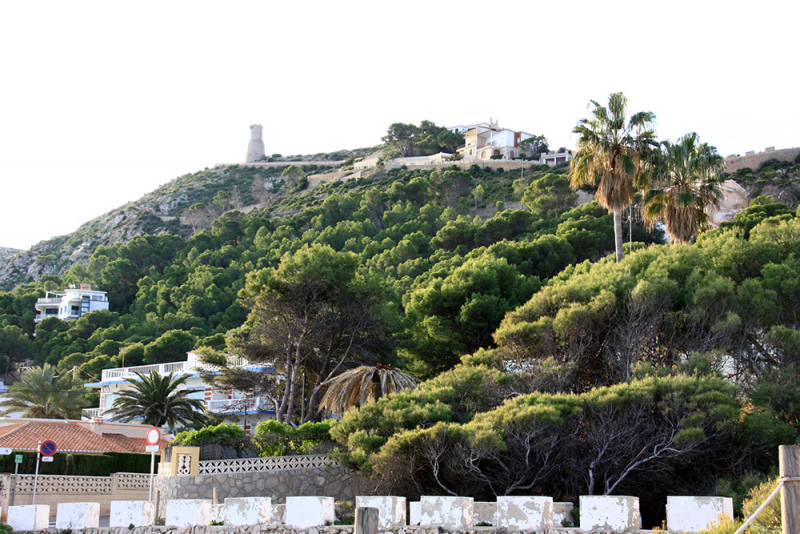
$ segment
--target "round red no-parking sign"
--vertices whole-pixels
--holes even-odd
[[[158,445],[160,440],[160,430],[155,427],[151,427],[148,431],[146,437],[148,445]]]
[[[43,456],[50,456],[54,455],[57,450],[57,447],[55,442],[51,440],[47,440],[42,442],[40,447],[40,451]]]

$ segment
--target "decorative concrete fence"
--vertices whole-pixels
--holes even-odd
[[[191,474],[172,476],[158,474],[154,484],[154,491],[159,505],[157,513],[158,517],[165,517],[165,502],[174,499],[212,499],[215,488],[220,502],[228,498],[257,497],[269,497],[273,504],[283,504],[287,496],[331,496],[336,501],[354,501],[357,495],[375,495],[375,483],[363,477],[356,471],[343,467],[325,455],[318,455],[218,460],[201,462],[180,457],[192,454],[199,454],[199,448],[174,448],[173,460],[188,466]],[[169,473],[176,472],[175,466],[161,463],[159,473]]]
[[[55,518],[59,504],[64,503],[97,502],[100,507],[100,514],[106,514],[110,512],[111,501],[147,500],[149,496],[150,475],[138,473],[115,473],[108,477],[70,476],[64,475],[38,475],[36,495],[36,505],[48,505],[51,519]],[[4,513],[13,496],[14,506],[32,505],[34,475],[17,475],[16,487],[14,486],[13,475],[3,474],[0,478],[4,488],[3,509]]]

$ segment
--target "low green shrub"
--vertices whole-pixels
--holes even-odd
[[[246,438],[246,432],[235,424],[227,423],[223,423],[215,426],[209,426],[199,430],[184,431],[177,434],[173,441],[173,445],[186,446],[200,446],[210,444],[239,447]]]
[[[330,429],[336,424],[335,420],[329,419],[318,423],[308,422],[295,429],[291,425],[273,420],[265,421],[258,424],[252,443],[261,457],[280,456],[299,454],[312,454],[317,453],[324,448],[324,444],[333,441],[330,435]]]

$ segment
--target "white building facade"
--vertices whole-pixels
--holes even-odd
[[[458,149],[459,159],[463,161],[487,161],[491,159],[513,159],[519,156],[519,143],[534,136],[525,132],[509,130],[497,127],[495,122],[490,126],[478,125],[464,132],[465,146]]]
[[[105,291],[92,290],[92,285],[83,283],[77,288],[73,285],[63,291],[47,291],[45,298],[39,298],[35,305],[36,312],[35,322],[40,322],[46,318],[55,317],[66,321],[75,320],[88,313],[95,311],[109,309],[109,303]]]
[[[112,410],[113,404],[122,391],[134,388],[126,379],[138,380],[137,373],[149,374],[152,370],[163,376],[173,373],[177,376],[188,374],[189,378],[178,388],[192,390],[187,398],[202,400],[207,412],[226,414],[236,418],[236,424],[245,430],[248,435],[254,434],[257,423],[263,421],[276,418],[274,410],[265,399],[255,398],[242,392],[230,390],[223,391],[215,389],[202,381],[200,371],[211,369],[200,361],[195,353],[189,351],[187,361],[102,370],[101,382],[84,384],[85,387],[100,389],[100,401],[99,408],[83,409],[82,420],[111,421],[113,416]],[[246,368],[253,371],[270,371],[270,365],[251,363],[243,358],[234,357],[229,359],[231,365]],[[281,378],[276,373],[276,380]]]

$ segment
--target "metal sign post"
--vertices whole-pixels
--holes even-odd
[[[11,506],[14,506],[15,496],[17,481],[18,469],[19,465],[23,460],[23,454],[15,454],[15,465],[14,482],[12,487],[12,491]]]
[[[47,461],[52,461],[52,457],[58,449],[55,442],[51,440],[46,440],[44,441],[39,441],[37,447],[37,460],[35,474],[33,495],[31,504],[34,505],[35,501],[38,479],[38,474],[41,455],[51,458]]]
[[[41,441],[39,441],[37,447],[37,457],[35,471],[34,485],[32,499],[31,505],[35,505],[36,492],[37,488],[38,477],[39,465],[41,450]]]
[[[151,453],[150,479],[149,494],[149,501],[152,501],[153,480],[154,474],[154,465],[155,453],[159,450],[160,430],[155,427],[151,427],[147,433],[146,438],[148,445],[145,450]]]

